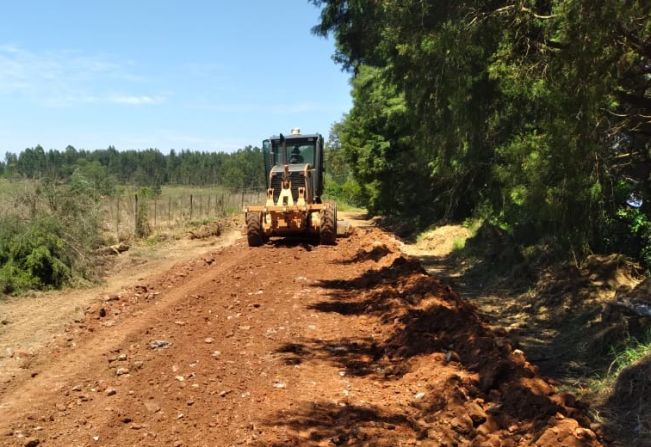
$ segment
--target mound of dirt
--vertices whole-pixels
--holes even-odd
[[[219,237],[222,233],[222,224],[219,222],[213,222],[208,224],[204,224],[195,229],[189,230],[188,235],[189,239],[205,239],[211,237]]]
[[[564,332],[564,343],[568,348],[564,350],[571,354],[577,362],[586,363],[586,368],[599,367],[600,362],[609,361],[603,354],[607,354],[615,347],[631,337],[641,335],[647,324],[631,313],[627,306],[636,306],[639,301],[635,297],[643,296],[645,288],[640,282],[640,267],[622,255],[613,254],[608,256],[596,255],[591,256],[579,267],[570,264],[545,272],[538,281],[534,291],[524,298],[528,305],[529,313],[535,316],[538,324]]]
[[[464,241],[471,236],[471,231],[463,226],[459,225],[445,225],[425,232],[420,235],[416,244],[416,248],[420,250],[425,250],[433,256],[447,256],[454,250],[456,241]]]
[[[617,292],[628,291],[640,282],[640,267],[622,255],[613,254],[608,256],[596,255],[589,256],[583,264],[579,267],[572,264],[567,264],[559,268],[545,272],[538,282],[536,289],[536,301],[551,306],[584,304],[598,301],[611,300]]]
[[[651,355],[625,368],[618,377],[613,390],[601,410],[607,418],[604,430],[614,437],[624,437],[622,445],[637,445],[643,447],[651,446],[651,398]]]
[[[556,394],[552,386],[538,375],[537,369],[528,362],[523,352],[513,348],[506,337],[489,329],[476,314],[474,307],[445,285],[427,274],[415,259],[402,256],[395,241],[373,230],[366,238],[374,240],[352,258],[361,262],[373,262],[375,266],[353,280],[325,282],[321,285],[334,290],[334,301],[320,304],[320,310],[328,310],[346,315],[357,314],[376,317],[370,323],[369,331],[375,335],[371,344],[356,343],[341,350],[337,360],[355,375],[371,375],[383,380],[399,380],[403,388],[425,388],[402,416],[415,425],[422,439],[428,439],[431,445],[451,445],[495,446],[502,445],[572,446],[600,445],[585,413],[585,406],[569,395]],[[373,431],[358,427],[340,435],[343,445],[355,445],[372,435]],[[309,351],[314,358],[319,347],[313,346],[292,346],[288,359],[295,362]],[[376,253],[383,246],[381,258],[359,255]],[[352,416],[344,414],[340,418],[347,420]],[[362,358],[353,354],[366,352]]]

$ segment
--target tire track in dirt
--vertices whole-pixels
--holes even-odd
[[[0,302],[0,344],[0,385],[18,372],[22,363],[29,360],[31,354],[40,350],[53,336],[64,330],[65,326],[82,317],[86,307],[99,299],[102,294],[111,295],[134,283],[136,279],[143,280],[169,270],[176,265],[202,256],[219,248],[232,245],[241,235],[241,231],[229,230],[231,223],[227,220],[227,232],[218,238],[209,240],[194,240],[184,239],[157,244],[153,246],[138,246],[114,259],[115,263],[109,268],[112,272],[104,281],[89,288],[81,288],[42,292],[16,297],[4,297]]]
[[[474,309],[443,284],[424,274],[418,263],[401,255],[395,240],[378,229],[364,230],[332,247],[313,246],[306,243],[278,242],[251,250],[241,242],[124,291],[119,299],[89,308],[85,320],[70,328],[68,335],[37,356],[16,379],[0,391],[0,444],[25,446],[29,441],[56,446],[102,446],[355,445],[600,446],[584,415],[570,396],[557,395],[549,384],[538,377],[521,352],[513,351],[506,340],[487,329],[475,314]],[[164,341],[169,345],[152,350],[152,341]]]
[[[175,267],[184,271],[179,275],[173,276],[170,282],[170,271],[149,281],[159,286],[136,286],[135,290],[125,290],[121,305],[111,306],[111,301],[93,305],[86,310],[88,320],[102,309],[106,312],[113,306],[119,312],[116,317],[126,311],[132,314],[126,318],[118,321],[112,319],[98,331],[92,321],[72,330],[74,336],[67,336],[65,345],[54,345],[49,353],[45,353],[28,364],[30,381],[25,374],[3,388],[0,411],[16,416],[18,411],[27,409],[42,402],[64,389],[66,384],[76,379],[83,380],[83,376],[88,374],[88,366],[104,363],[107,352],[121,351],[129,342],[138,341],[143,331],[160,319],[160,314],[184,299],[196,289],[204,284],[216,274],[220,274],[237,264],[246,255],[241,250],[225,262],[213,268],[204,267],[197,269],[195,262]],[[149,297],[161,295],[158,300],[144,304],[137,302],[142,298],[137,291],[142,289],[150,291]],[[173,283],[174,287],[168,292],[153,292],[161,286],[170,287]],[[188,270],[196,274],[188,277]],[[209,255],[206,259],[212,259]]]

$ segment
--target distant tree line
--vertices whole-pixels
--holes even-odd
[[[351,72],[353,107],[336,129],[340,146],[359,186],[361,199],[371,212],[401,216],[424,225],[440,219],[460,220],[477,215],[502,228],[524,245],[550,239],[577,254],[606,250],[623,251],[651,262],[651,3],[647,1],[590,0],[446,1],[437,0],[369,1],[357,0],[309,0],[321,8],[321,21],[313,30],[318,34],[335,36],[337,49],[334,59]]]
[[[53,149],[47,150],[40,146],[28,148],[17,154],[7,152],[4,162],[0,162],[0,176],[9,177],[68,179],[78,170],[82,171],[87,178],[92,178],[99,182],[113,182],[143,186],[159,186],[167,184],[200,186],[218,184],[237,189],[246,188],[264,188],[265,183],[261,150],[257,147],[248,146],[231,153],[219,152],[204,152],[188,150],[175,151],[171,150],[167,155],[156,149],[118,151],[112,145],[106,149],[92,150],[79,150],[71,146],[62,151]]]

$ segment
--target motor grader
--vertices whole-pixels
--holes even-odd
[[[301,134],[299,129],[292,129],[291,134],[286,136],[282,134],[264,140],[262,148],[265,174],[267,181],[266,204],[244,207],[248,244],[253,247],[263,245],[271,236],[318,236],[320,244],[335,245],[337,233],[337,214],[336,203],[322,201],[324,164],[323,159],[324,138],[319,134]]]

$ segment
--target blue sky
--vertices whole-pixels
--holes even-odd
[[[350,108],[348,76],[331,60],[334,42],[310,34],[310,29],[318,20],[319,10],[305,0],[213,0],[114,0],[110,1],[66,0],[25,0],[3,2],[0,18],[0,156],[40,144],[46,148],[64,149],[69,143],[77,148],[96,149],[113,145],[120,149],[156,147],[166,152],[170,149],[231,150],[250,144],[255,145],[269,135],[299,127],[305,132],[328,133],[331,124]]]

